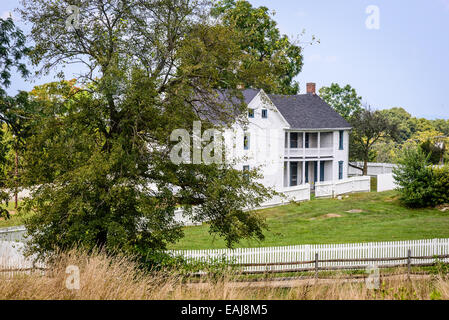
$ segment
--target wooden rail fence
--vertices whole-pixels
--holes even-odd
[[[204,262],[223,261],[241,267],[244,273],[264,273],[268,272],[275,273],[304,271],[325,270],[364,269],[374,264],[380,268],[409,265],[413,266],[434,264],[437,258],[444,263],[449,263],[449,239],[434,239],[430,240],[421,240],[343,244],[304,245],[280,247],[235,249],[197,250],[187,250],[169,251],[173,256],[181,256],[191,261]]]

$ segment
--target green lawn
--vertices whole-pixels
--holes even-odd
[[[441,212],[436,209],[409,209],[401,205],[397,198],[397,192],[355,194],[341,200],[333,199],[316,199],[296,205],[292,204],[286,206],[262,210],[258,212],[265,217],[269,228],[265,233],[266,239],[262,242],[254,241],[243,241],[237,247],[261,247],[306,244],[343,243],[379,241],[389,241],[440,238],[449,238],[449,212]],[[209,228],[206,224],[202,226],[185,228],[185,237],[169,248],[174,249],[201,249],[226,248],[223,240],[217,237],[212,237],[208,232]],[[360,213],[347,213],[351,210],[364,210]]]
[[[23,214],[19,215],[15,214],[17,212],[14,208],[14,201],[10,201],[7,207],[3,204],[2,203],[1,207],[5,208],[9,211],[11,215],[11,219],[7,220],[3,219],[5,218],[0,218],[0,228],[12,227],[13,226],[23,225],[25,217],[26,218],[30,216],[27,214]],[[20,207],[20,203],[19,201],[19,205]]]

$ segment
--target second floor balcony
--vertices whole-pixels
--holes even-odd
[[[298,132],[290,131],[285,133],[285,157],[332,157],[334,154],[334,145],[333,141],[334,133],[332,132]]]

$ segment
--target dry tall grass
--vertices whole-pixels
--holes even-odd
[[[438,277],[433,277],[426,279],[414,279],[398,278],[382,281],[381,288],[377,290],[369,290],[363,281],[356,283],[337,280],[326,283],[307,281],[299,281],[290,288],[281,288],[265,283],[256,283],[252,285],[235,282],[232,275],[227,275],[218,279],[205,279],[199,284],[186,283],[186,279],[174,272],[157,273],[143,272],[139,271],[136,264],[124,257],[116,257],[112,258],[102,253],[88,255],[75,250],[61,255],[44,275],[36,273],[16,275],[12,277],[0,276],[0,299],[63,299],[112,300],[116,299],[125,300],[131,299],[162,300],[226,300],[230,299],[243,300],[271,300],[284,299],[319,300],[376,299],[449,299],[449,280]],[[67,265],[77,265],[80,270],[80,290],[70,290],[66,288],[66,269]]]

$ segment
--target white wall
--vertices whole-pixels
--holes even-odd
[[[382,174],[377,176],[377,192],[387,191],[396,189],[398,187],[392,173],[388,173],[386,174]]]
[[[249,165],[251,169],[260,166],[260,172],[264,177],[260,182],[268,187],[272,187],[279,191],[283,189],[284,177],[284,157],[285,135],[284,129],[288,125],[276,108],[269,100],[264,98],[264,93],[260,92],[247,107],[254,110],[255,117],[249,119],[249,124],[246,128],[239,124],[233,125],[232,130],[228,130],[225,134],[226,151],[228,159],[238,159],[238,163],[235,168],[242,171],[244,165]],[[250,137],[250,146],[249,150],[244,150],[243,139],[245,132],[249,133]],[[263,109],[268,109],[268,118],[263,120],[261,115]]]
[[[321,148],[329,148],[333,147],[333,132],[321,132],[320,137],[320,144]]]
[[[349,145],[349,131],[345,129],[344,133],[343,146],[343,150],[339,150],[339,131],[334,131],[334,151],[333,176],[333,180],[339,180],[339,161],[343,161],[343,179],[346,179],[348,177]]]
[[[324,171],[325,181],[332,181],[333,175],[333,162],[331,161],[325,161],[325,167]]]
[[[371,176],[375,176],[381,174],[383,174],[392,173],[393,169],[398,165],[387,163],[368,163],[368,170],[367,174]],[[353,176],[354,175],[362,175],[362,171],[358,169],[351,167],[349,167],[349,175]],[[363,167],[363,162],[354,162],[353,164],[359,167]]]

